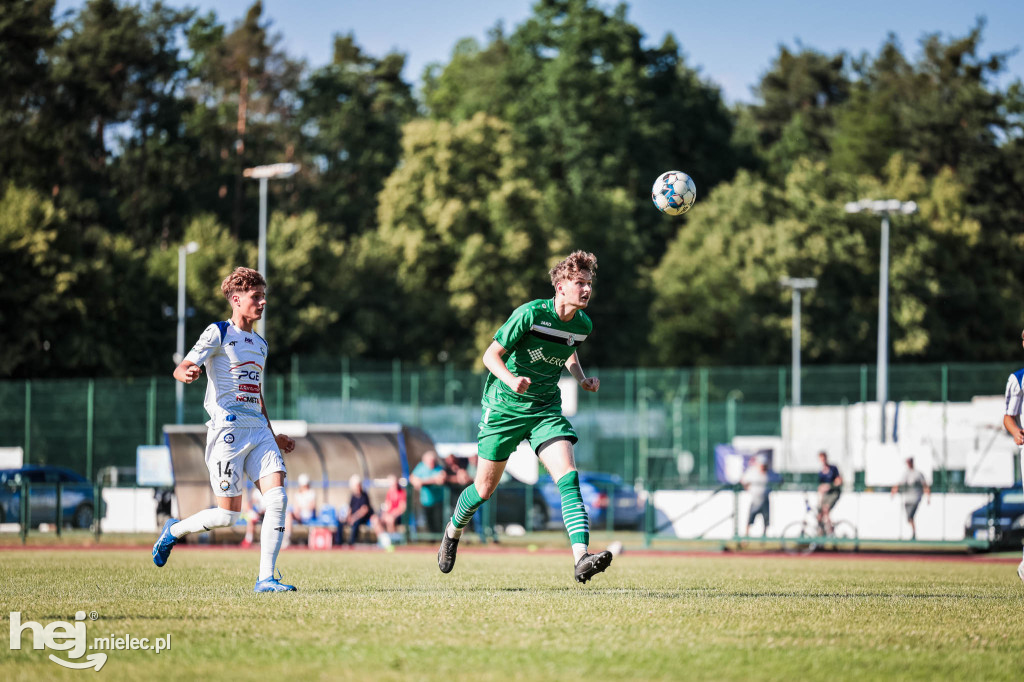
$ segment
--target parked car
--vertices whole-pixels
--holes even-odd
[[[989,540],[995,547],[1020,549],[1024,538],[1024,492],[1019,481],[1014,487],[1000,490],[993,501],[971,512],[965,521],[965,538],[970,539]],[[989,526],[991,515],[993,526]]]
[[[64,467],[30,465],[17,469],[0,470],[0,522],[20,523],[22,484],[24,480],[29,483],[29,504],[30,524],[57,523],[57,482],[61,483],[61,503],[64,524],[79,528],[89,528],[93,522],[95,506],[93,485],[84,477]]]
[[[551,514],[545,499],[538,486],[532,487],[532,496],[530,487],[517,482],[500,484],[490,500],[496,503],[496,510],[494,514],[494,522],[499,525],[518,524],[529,527],[533,530],[544,530],[549,523]],[[531,515],[530,524],[527,524],[527,509]],[[531,498],[528,507],[527,498]]]
[[[610,507],[614,499],[614,528],[623,529],[641,529],[644,517],[644,506],[634,488],[626,484],[618,475],[593,472],[580,472],[580,487],[583,500],[589,516],[591,528],[607,528]],[[549,520],[560,525],[562,521],[561,510],[561,495],[555,482],[548,476],[544,476],[538,482],[537,486],[541,491],[549,510]]]

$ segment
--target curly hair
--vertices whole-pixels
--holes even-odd
[[[592,276],[596,275],[597,265],[597,258],[593,253],[577,250],[572,253],[566,258],[553,267],[550,271],[551,282],[553,286],[557,286],[558,282],[572,279],[583,273],[588,273]]]
[[[230,302],[232,294],[239,292],[243,292],[252,290],[259,286],[266,287],[266,281],[262,274],[256,270],[242,266],[238,267],[224,279],[221,285],[221,290],[226,299]]]

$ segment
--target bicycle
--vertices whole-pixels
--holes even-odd
[[[834,542],[836,540],[856,540],[858,536],[856,527],[850,522],[843,520],[833,522],[833,530],[831,534],[827,534],[823,523],[819,522],[817,510],[811,505],[808,494],[804,494],[805,514],[803,519],[788,524],[784,529],[780,539],[782,548],[786,553],[795,555],[799,554],[803,555],[810,554],[820,547],[824,548],[831,539],[834,550],[847,543]]]

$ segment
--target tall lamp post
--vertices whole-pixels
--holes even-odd
[[[186,286],[186,256],[196,252],[200,247],[198,242],[192,241],[179,246],[178,257],[178,289],[177,312],[177,351],[175,355],[175,365],[179,364],[184,358],[186,310],[185,306]],[[182,424],[184,415],[183,402],[184,395],[183,390],[185,384],[176,380],[175,385],[176,409],[176,424]]]
[[[244,169],[242,176],[253,179],[258,179],[260,183],[259,230],[258,251],[258,271],[266,277],[266,244],[268,179],[288,178],[296,173],[300,168],[299,164],[289,163],[278,163],[280,164],[265,165]],[[265,338],[265,326],[266,310],[257,322],[257,332],[260,336]]]
[[[792,289],[792,405],[797,406],[801,405],[801,290],[817,288],[817,278],[793,278],[787,277],[780,279],[780,285]]]
[[[880,442],[886,443],[886,425],[885,410],[888,397],[888,305],[889,237],[890,217],[896,214],[911,215],[917,212],[918,208],[915,201],[903,202],[899,200],[880,200],[863,199],[845,204],[846,213],[860,213],[865,212],[882,217],[881,231],[877,357],[876,396],[881,412],[881,429]]]

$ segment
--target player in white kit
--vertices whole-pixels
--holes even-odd
[[[1024,432],[1021,427],[1021,421],[1022,403],[1024,403],[1024,368],[1011,374],[1008,379],[1005,391],[1006,406],[1003,421],[1004,428],[1013,438],[1016,446],[1024,446]],[[1023,558],[1017,569],[1018,576],[1024,582],[1024,560]],[[1022,477],[1024,477],[1024,449],[1022,449],[1022,457],[1021,461]],[[1024,332],[1022,332],[1022,344],[1024,344]]]
[[[244,476],[252,480],[262,494],[265,510],[261,534],[261,560],[254,592],[294,591],[296,587],[281,583],[275,576],[276,560],[283,541],[287,500],[284,484],[286,471],[281,452],[290,453],[296,444],[289,436],[273,434],[262,393],[263,374],[268,350],[266,341],[253,331],[253,323],[261,317],[266,301],[266,281],[258,271],[240,266],[226,277],[220,288],[232,307],[232,319],[209,325],[196,344],[173,372],[174,378],[186,384],[194,382],[206,367],[208,379],[204,405],[210,416],[205,458],[219,506],[201,511],[183,520],[171,519],[166,522],[152,550],[154,563],[159,567],[165,564],[174,545],[184,535],[233,525],[241,516]]]

